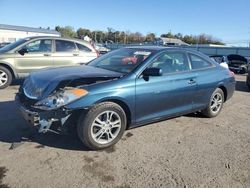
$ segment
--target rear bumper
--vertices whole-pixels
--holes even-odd
[[[247,66],[243,66],[235,67],[229,66],[229,69],[232,71],[240,72],[241,71],[246,71],[247,70]]]

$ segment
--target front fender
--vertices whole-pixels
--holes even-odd
[[[18,78],[18,74],[16,72],[14,67],[9,63],[4,61],[0,61],[0,67],[2,65],[10,69],[10,70],[13,74],[15,77],[16,78]]]

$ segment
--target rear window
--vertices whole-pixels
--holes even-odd
[[[76,43],[77,47],[79,50],[80,51],[87,52],[91,52],[92,50],[86,46],[78,43]]]
[[[192,54],[190,54],[190,57],[192,69],[199,69],[208,68],[213,66],[212,63],[206,60],[199,56]]]

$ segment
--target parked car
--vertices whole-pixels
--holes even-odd
[[[236,73],[245,74],[247,71],[248,66],[248,62],[246,58],[242,56],[234,54],[230,54],[232,55],[223,56],[225,55],[214,55],[209,57],[212,58],[219,63],[223,62],[221,61],[223,60],[227,63],[230,70]]]
[[[16,99],[20,105],[20,110],[24,118],[32,124],[38,127],[38,131],[43,133],[51,130],[57,131],[54,127],[59,126],[70,129],[77,124],[77,129],[78,135],[84,145],[92,149],[102,149],[110,146],[118,142],[126,129],[181,115],[199,111],[208,117],[216,117],[220,112],[224,102],[231,98],[235,89],[235,79],[233,75],[229,70],[222,67],[204,55],[198,52],[180,48],[148,47],[139,46],[115,50],[103,55],[86,65],[71,67],[65,67],[39,71],[32,73],[25,81],[16,97]]]
[[[106,45],[96,43],[95,45],[94,43],[94,47],[100,54],[104,54],[109,52],[111,50],[106,47],[104,46]]]
[[[4,47],[0,49],[0,89],[6,88],[12,81],[12,79],[26,77],[30,72],[44,68],[53,67],[75,65],[88,62],[96,58],[98,55],[95,49],[88,43],[84,41],[75,39],[69,39],[57,37],[30,37],[19,40]]]
[[[229,69],[227,57],[226,56],[214,55],[209,57],[211,58],[209,59],[211,59],[218,63],[223,67]]]
[[[244,74],[247,73],[248,67],[248,62],[246,58],[242,56],[238,55],[234,55],[232,54],[227,56],[228,60],[229,63],[228,63],[230,70],[231,70],[236,73]]]
[[[9,44],[11,43],[9,42],[2,42],[4,43],[0,43],[0,49]]]

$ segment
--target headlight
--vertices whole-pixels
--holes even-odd
[[[44,110],[50,110],[58,108],[78,99],[88,94],[88,91],[83,89],[69,89],[61,91],[60,91],[36,103],[34,106],[36,108]]]

